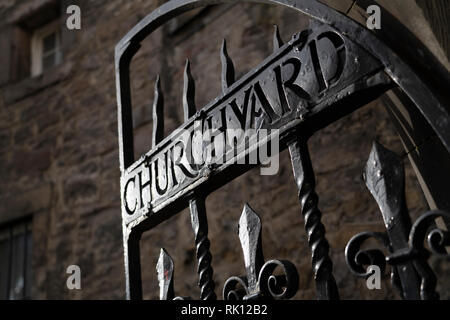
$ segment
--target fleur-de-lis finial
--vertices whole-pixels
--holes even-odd
[[[186,59],[184,74],[183,100],[184,118],[185,122],[192,116],[196,113],[195,98],[195,83],[190,71],[190,63],[188,59]]]
[[[257,213],[246,203],[240,218],[238,227],[239,229],[239,236],[243,252],[249,291],[255,291],[257,286],[259,272],[264,262],[261,241],[261,220]]]
[[[404,189],[405,191],[405,185],[404,166],[402,161],[396,154],[376,141],[373,144],[371,152],[364,171],[364,179],[367,187],[376,201],[381,211],[393,252],[398,252],[408,248],[408,238],[411,226],[411,222],[406,203]],[[419,291],[420,283],[415,274],[415,266],[422,265],[423,270],[430,269],[425,261],[416,261],[416,264],[411,261],[406,261],[397,265],[392,268],[393,282],[396,286],[400,288],[398,279],[409,280],[401,282],[405,290],[405,297],[415,299],[419,299]],[[435,296],[434,286],[430,286],[425,294]]]
[[[221,51],[222,76],[222,89],[224,93],[225,93],[230,86],[234,83],[235,79],[235,74],[234,67],[233,63],[231,59],[228,55],[226,45],[226,41],[227,40],[223,39]]]
[[[160,254],[157,265],[156,269],[158,274],[158,278],[160,290],[160,300],[172,300],[174,297],[173,274],[174,270],[174,264],[172,258],[168,254],[164,248],[161,248]]]
[[[264,263],[263,253],[261,240],[262,226],[261,220],[258,214],[247,204],[245,204],[238,226],[239,230],[238,232],[243,252],[246,272],[246,277],[241,277],[233,276],[227,279],[223,288],[223,294],[224,300],[238,300],[275,299],[289,299],[297,292],[298,286],[298,274],[294,265],[290,261],[273,259]],[[275,269],[281,270],[282,274],[274,274]]]
[[[275,51],[280,48],[283,44],[283,40],[282,40],[280,35],[278,26],[276,25],[274,25],[273,45],[273,50]]]
[[[367,187],[376,201],[382,214],[386,229],[386,233],[372,232],[362,232],[354,236],[347,244],[345,252],[347,264],[352,272],[361,277],[367,277],[364,266],[368,264],[374,264],[383,269],[386,262],[391,265],[391,282],[404,299],[437,299],[439,295],[436,291],[436,278],[427,261],[429,254],[424,247],[424,239],[428,239],[431,250],[440,253],[444,252],[446,233],[438,228],[430,229],[438,217],[450,216],[447,212],[439,211],[433,211],[423,214],[411,228],[411,220],[406,206],[405,193],[405,180],[403,163],[400,157],[377,142],[374,143],[364,171],[364,179]],[[378,239],[390,254],[386,257],[382,251],[377,249],[366,250],[362,249],[363,242],[370,238]]]
[[[152,144],[152,148],[156,146],[163,138],[164,132],[164,100],[161,88],[160,80],[160,76],[158,74],[155,84],[154,92],[153,113],[153,127]]]

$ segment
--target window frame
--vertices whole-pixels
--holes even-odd
[[[31,299],[32,284],[32,266],[31,261],[33,245],[33,220],[31,215],[23,218],[19,219],[0,225],[0,232],[7,234],[7,235],[4,241],[8,247],[7,271],[6,280],[6,292],[1,292],[0,293],[0,298],[9,300],[14,299],[20,299],[22,300]],[[11,292],[13,284],[13,280],[15,273],[13,269],[15,255],[15,245],[19,244],[14,242],[17,236],[23,235],[23,249],[21,262],[22,268],[23,285],[21,297],[11,296]]]
[[[61,36],[60,23],[59,18],[41,27],[36,29],[32,34],[31,41],[31,68],[30,72],[32,77],[38,76],[44,72],[43,60],[44,56],[43,47],[43,43],[45,38],[53,33],[56,33],[54,52],[56,61],[54,66],[58,65],[62,60],[62,51]]]

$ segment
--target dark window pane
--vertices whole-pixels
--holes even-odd
[[[5,230],[0,233],[0,299],[7,299],[8,274],[9,270],[8,271],[9,265],[9,243],[10,245],[9,238],[9,230]]]
[[[0,229],[0,299],[31,299],[31,262],[32,242],[31,223],[29,222],[11,225]]]
[[[31,265],[32,259],[32,239],[31,228],[31,224],[30,222],[27,226],[26,243],[26,261],[25,266],[26,270],[25,275],[25,291],[24,298],[29,299],[31,298],[31,292],[32,264]]]
[[[44,38],[43,41],[43,52],[44,54],[55,49],[56,43],[56,33],[52,33]]]
[[[10,294],[9,298],[12,300],[22,299],[24,294],[24,266],[25,234],[23,225],[19,225],[13,229],[13,245],[12,268]]]
[[[44,57],[43,60],[43,70],[46,70],[54,66],[55,64],[55,53],[52,53]]]

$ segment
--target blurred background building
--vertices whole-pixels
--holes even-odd
[[[140,19],[166,1],[160,0],[0,0],[0,299],[124,299],[125,293],[120,205],[116,99],[114,65],[114,46]],[[223,38],[227,39],[228,52],[234,61],[237,79],[256,66],[272,52],[273,25],[278,24],[283,40],[308,27],[309,18],[277,6],[240,3],[212,6],[190,12],[171,21],[149,37],[133,61],[131,71],[136,157],[151,148],[153,85],[159,73],[165,98],[166,135],[183,123],[182,98],[184,60],[189,57],[196,84],[196,105],[201,108],[221,92],[219,51]],[[384,277],[381,290],[368,291],[364,281],[353,276],[344,263],[344,246],[355,233],[365,230],[384,230],[382,218],[361,177],[373,141],[377,140],[404,158],[406,168],[407,204],[414,219],[428,207],[404,149],[387,112],[385,99],[379,99],[319,132],[310,141],[311,154],[317,177],[317,191],[334,263],[334,273],[343,299],[390,299],[399,297],[391,288],[388,277]],[[246,201],[262,216],[265,257],[288,258],[296,264],[300,275],[299,299],[315,299],[309,251],[287,152],[280,154],[280,170],[278,176],[261,176],[256,168],[216,192],[207,199],[207,207],[216,291],[219,296],[226,278],[245,272],[236,229],[243,206]],[[155,268],[160,247],[165,247],[175,260],[175,282],[177,295],[198,297],[195,251],[189,213],[185,210],[157,228],[145,234],[141,242],[144,299],[157,299],[159,293]],[[401,28],[382,17],[382,31],[397,40],[397,45],[408,47],[403,28],[408,30],[449,70],[448,0],[384,0],[377,3],[400,22]],[[375,1],[327,0],[327,4],[365,24],[367,6]],[[432,259],[432,265],[439,276],[438,290],[443,298],[450,298],[449,259]],[[81,30],[68,30],[66,7],[76,3],[81,9]],[[69,290],[66,285],[68,265],[78,265],[81,269],[81,290]]]

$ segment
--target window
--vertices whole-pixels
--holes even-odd
[[[37,0],[35,1],[20,1],[24,4],[11,7],[11,19],[4,20],[0,32],[0,86],[19,83],[23,81],[29,81],[27,85],[22,86],[24,92],[30,92],[37,88],[46,86],[53,77],[35,77],[45,72],[52,71],[53,67],[61,63],[65,52],[71,47],[77,34],[64,27],[67,7],[62,0]],[[56,77],[60,76],[55,72]]]
[[[32,247],[31,224],[31,220],[27,220],[0,228],[0,299],[4,300],[7,299],[13,300],[20,299],[30,299],[31,295],[31,253]]]
[[[54,21],[34,31],[32,36],[31,51],[31,75],[36,76],[56,65],[60,63],[62,59],[61,45],[59,21]]]

